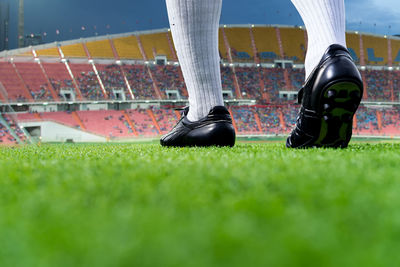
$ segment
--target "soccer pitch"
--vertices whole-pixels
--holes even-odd
[[[0,148],[0,266],[397,266],[400,259],[400,143],[352,143],[347,150],[327,149],[288,150],[282,142],[253,144],[240,142],[235,148],[163,148],[156,144],[120,144],[50,145]]]

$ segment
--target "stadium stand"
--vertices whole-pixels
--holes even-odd
[[[53,87],[57,94],[59,94],[61,89],[66,89],[70,90],[75,91],[75,90],[72,79],[63,63],[42,63],[43,67],[45,70]],[[67,100],[69,99],[64,99]]]
[[[281,114],[280,113],[279,106],[257,106],[256,111],[259,117],[261,125],[262,131],[263,133],[268,134],[277,134],[282,133],[282,127],[280,119]]]
[[[379,132],[377,116],[376,109],[368,108],[364,106],[360,106],[356,114],[357,126],[355,130],[355,134],[362,135],[377,135],[381,134]]]
[[[257,49],[258,55],[260,62],[274,62],[274,60],[280,58],[279,46],[275,29],[270,27],[254,27],[253,30],[254,38]]]
[[[134,109],[128,110],[126,111],[135,128],[138,133],[139,136],[143,136],[146,137],[158,135],[159,133],[156,126],[155,126],[153,121],[146,109],[136,108],[138,109]]]
[[[0,144],[3,145],[11,145],[16,144],[16,139],[11,135],[9,131],[4,125],[0,124]]]
[[[126,85],[120,65],[112,64],[108,65],[102,64],[96,64],[96,67],[99,73],[101,79],[105,88],[110,99],[117,99],[122,100],[131,99],[130,94]],[[115,92],[123,91],[125,98]]]
[[[360,44],[359,35],[354,33],[346,33],[346,40],[347,46],[354,61],[358,64],[360,64]]]
[[[362,35],[363,42],[364,46],[364,54],[366,57],[366,64],[369,65],[387,65],[388,63],[388,54],[387,41],[385,38],[381,38],[374,36],[366,35]]]
[[[156,55],[165,55],[168,60],[176,60],[170,31],[162,30],[143,34],[135,33],[71,41],[59,44],[71,70],[79,90],[75,87],[73,79],[64,63],[55,62],[55,57],[61,57],[57,47],[34,47],[43,67],[33,60],[31,49],[18,54],[18,61],[5,58],[0,61],[0,101],[6,102],[6,95],[9,101],[20,102],[29,101],[50,102],[55,100],[51,90],[63,101],[69,101],[65,96],[63,91],[81,92],[83,101],[112,100],[132,100],[131,94],[125,80],[125,76],[136,100],[153,100],[158,98],[157,89],[161,91],[162,100],[172,96],[167,91],[177,91],[184,100],[188,97],[180,67],[174,64],[162,65],[155,65],[152,61]],[[304,68],[281,68],[279,62],[272,69],[272,64],[257,65],[253,63],[276,63],[284,54],[284,59],[293,60],[295,64],[303,63],[306,46],[305,31],[297,27],[270,27],[245,25],[238,27],[221,27],[220,31],[219,46],[220,54],[223,59],[221,66],[222,85],[227,99],[237,99],[239,94],[244,99],[255,99],[257,106],[231,106],[231,110],[239,135],[252,134],[287,134],[295,123],[298,107],[292,100],[288,101],[278,97],[281,90],[299,90],[304,82]],[[153,137],[167,132],[180,118],[172,108],[162,108],[154,107],[120,110],[112,110],[64,112],[17,113],[18,121],[53,121],[112,139],[132,137]],[[388,38],[358,33],[347,33],[346,38],[351,54],[358,64],[363,64],[362,73],[365,80],[367,101],[398,102],[400,94],[400,71],[397,66],[400,62],[400,39],[393,37]],[[367,104],[360,107],[355,119],[355,135],[371,135],[400,136],[400,109],[395,105],[387,104],[383,106]],[[9,144],[18,141],[4,129],[0,128],[0,142]],[[23,134],[10,117],[4,116],[18,135]],[[99,76],[94,71],[85,51],[85,45],[95,63]],[[145,64],[140,50],[137,35],[149,61]],[[231,48],[232,61],[228,60],[227,47]],[[235,74],[240,92],[235,89]],[[221,37],[224,30],[227,42]],[[99,78],[104,86],[105,94],[99,82]],[[235,63],[234,69],[229,63]]]
[[[154,79],[156,80],[158,88],[166,95],[166,90],[176,90],[179,92],[180,96],[184,96],[187,97],[186,88],[184,81],[182,77],[182,74],[179,73],[181,69],[171,65],[161,66],[157,66],[157,65],[151,67],[152,72],[154,75]]]
[[[232,111],[234,119],[236,122],[237,129],[240,133],[241,134],[258,134],[260,133],[260,129],[258,127],[255,116],[253,107],[232,107]]]
[[[32,98],[31,94],[28,88],[25,87],[25,85],[18,75],[12,64],[8,62],[0,62],[0,71],[1,75],[0,82],[2,83],[10,101],[17,101],[22,102]]]
[[[396,39],[390,39],[391,52],[392,60],[392,65],[398,65],[400,62],[400,40]]]
[[[82,94],[85,99],[94,100],[104,99],[104,95],[101,89],[100,85],[91,65],[87,64],[70,64],[70,67],[73,74],[77,83]]]
[[[142,99],[152,99],[156,95],[153,86],[153,82],[148,73],[146,66],[142,65],[123,65],[126,75],[132,90],[135,98]]]
[[[108,39],[104,40],[100,40],[96,41],[88,42],[86,44],[87,47],[91,57],[94,58],[114,58],[114,56],[110,43]]]
[[[46,121],[54,121],[65,125],[68,126],[76,128],[81,128],[79,124],[74,117],[73,118],[72,112],[42,112],[44,113],[40,113],[40,116],[41,120]]]
[[[61,46],[61,49],[63,53],[66,58],[85,58],[87,57],[84,49],[82,43],[76,43],[74,44],[67,45],[65,46]]]
[[[114,41],[114,45],[120,58],[123,59],[138,59],[142,58],[138,45],[136,38],[133,36],[128,37],[115,38]]]
[[[153,107],[151,108],[159,126],[162,134],[168,133],[177,122],[178,120],[176,113],[172,110],[174,109],[169,109]]]
[[[303,63],[304,61],[306,49],[306,45],[304,31],[298,28],[280,28],[280,33],[284,54],[284,58],[287,59],[292,60],[296,63]]]
[[[53,96],[52,96],[49,88],[51,85],[47,83],[45,76],[40,68],[39,64],[35,63],[27,62],[16,62],[15,65],[31,94],[34,100],[53,100]]]
[[[254,55],[252,49],[251,40],[249,31],[251,30],[247,27],[243,28],[225,28],[225,33],[231,48],[232,57],[235,62],[246,61],[246,62],[250,61],[254,61]]]
[[[241,89],[242,93],[243,96],[247,98],[254,99],[262,100],[263,96],[262,97],[262,92],[260,89],[260,81],[261,77],[259,70],[258,71],[256,67],[251,68],[247,67],[240,67],[236,68],[236,75],[238,79],[239,85]]]
[[[54,57],[58,57],[60,56],[57,47],[52,47],[54,48],[43,49],[36,51],[37,55],[37,56],[41,57],[39,56]]]
[[[125,137],[130,135],[123,113],[121,111],[111,110],[100,110],[98,111],[77,111],[77,114],[81,120],[86,130],[93,133],[108,137],[110,139],[114,139],[120,137]]]
[[[164,55],[166,56],[168,60],[173,60],[172,52],[171,51],[166,34],[169,34],[167,33],[157,33],[153,34],[149,34],[141,35],[140,38],[146,55],[149,60],[154,60],[155,56],[158,55]]]

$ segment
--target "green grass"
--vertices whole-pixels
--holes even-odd
[[[167,149],[154,144],[62,145],[47,145],[0,149],[0,266],[249,266],[398,266],[400,245],[400,143],[357,143],[344,150],[323,149],[289,150],[280,143],[239,144],[234,148],[197,148]]]

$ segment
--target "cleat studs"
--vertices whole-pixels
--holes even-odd
[[[328,121],[332,118],[330,116],[326,115],[323,116],[324,121]]]
[[[323,107],[324,110],[326,110],[330,109],[330,105],[328,104],[324,104]]]
[[[335,97],[336,95],[336,91],[332,90],[329,90],[327,95],[329,99],[331,99]]]

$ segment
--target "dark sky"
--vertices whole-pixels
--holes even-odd
[[[45,43],[57,40],[67,40],[98,35],[162,28],[168,27],[168,19],[164,0],[25,0],[25,34],[43,34]],[[303,25],[302,20],[289,0],[224,0],[221,20],[221,24],[270,24]],[[400,33],[400,10],[400,0],[346,0],[347,26],[349,30],[356,30],[380,34],[393,34]],[[17,10],[18,0],[0,0],[4,2],[9,2],[11,6],[11,48],[15,48],[17,38],[16,34],[17,24]],[[58,29],[60,34],[55,34]]]

